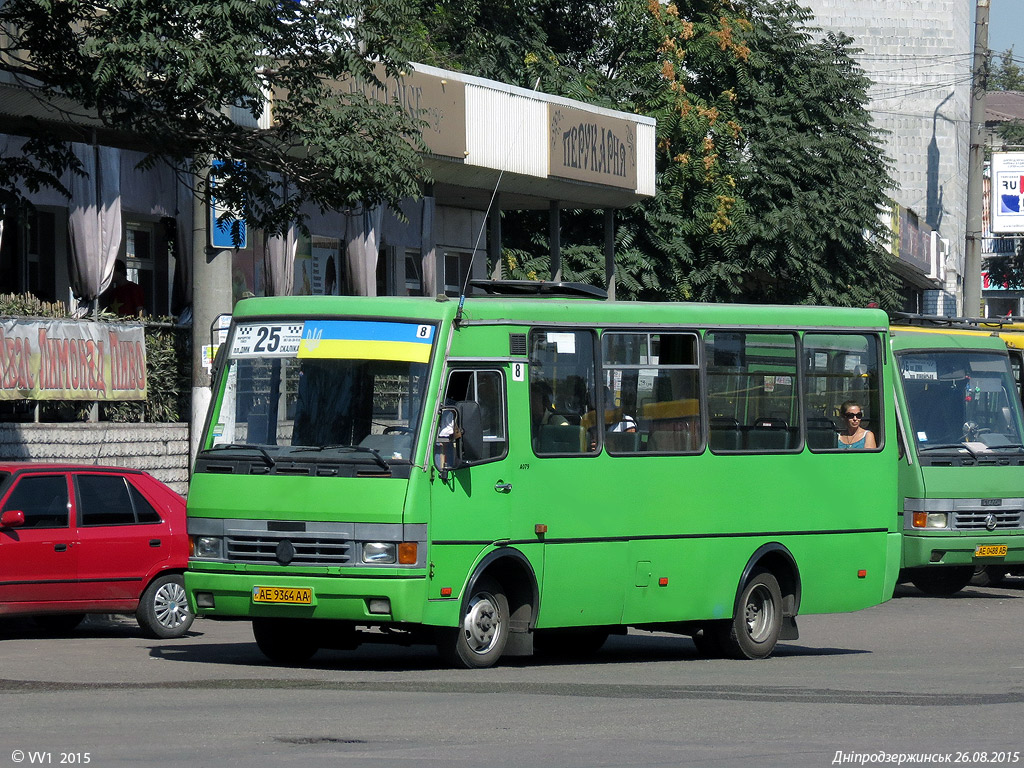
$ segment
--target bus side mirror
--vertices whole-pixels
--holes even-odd
[[[481,415],[479,403],[472,401],[457,402],[455,406],[458,412],[460,424],[462,428],[462,457],[465,463],[475,462],[484,458],[484,445]]]
[[[25,516],[23,510],[5,510],[0,518],[0,528],[14,528],[23,526],[25,522]]]
[[[484,458],[483,433],[479,404],[472,401],[461,401],[441,408],[437,443],[435,453],[435,463],[441,474],[442,480],[446,481],[448,472],[468,466]]]

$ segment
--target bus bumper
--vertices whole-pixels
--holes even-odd
[[[343,620],[366,624],[397,623],[422,623],[426,593],[425,575],[389,577],[302,575],[270,576],[189,569],[185,574],[185,586],[190,607],[197,616],[229,618],[280,617]],[[254,595],[257,588],[270,588],[275,598],[296,599],[301,597],[304,590],[310,590],[308,604],[258,602]]]
[[[929,535],[904,532],[903,541],[903,568],[946,565],[953,566],[999,566],[1005,564],[1024,564],[1024,532],[1006,533],[987,533],[983,535],[933,534]],[[983,549],[994,546],[1006,546],[1006,555],[985,555],[979,554],[990,550]]]

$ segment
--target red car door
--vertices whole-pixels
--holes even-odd
[[[79,578],[93,601],[132,601],[138,599],[146,585],[147,576],[169,557],[170,547],[168,532],[158,513],[126,476],[110,473],[92,473],[79,471],[74,474],[75,504],[80,544],[78,556]]]
[[[74,528],[70,526],[69,479],[64,473],[17,475],[0,503],[0,515],[8,511],[21,510],[24,515],[24,525],[0,529],[0,613],[27,611],[36,603],[41,607],[55,607],[55,603],[68,603],[80,599],[77,571],[78,548]]]

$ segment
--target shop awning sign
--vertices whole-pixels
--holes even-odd
[[[141,324],[17,318],[0,318],[0,400],[60,400],[105,401],[144,400],[147,395],[145,332]]]

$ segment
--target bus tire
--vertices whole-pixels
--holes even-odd
[[[735,614],[732,620],[716,627],[715,631],[721,651],[728,657],[739,659],[764,659],[771,655],[775,648],[781,631],[782,619],[782,604],[781,589],[775,576],[766,570],[756,569],[741,590]]]
[[[921,591],[931,596],[950,596],[957,593],[968,585],[974,574],[974,566],[941,566],[935,567],[915,569],[911,577],[911,583]]]
[[[983,587],[992,586],[999,586],[1005,581],[1006,569],[1000,566],[979,566],[975,568],[974,573],[970,581],[970,585]]]
[[[509,605],[501,585],[494,579],[484,576],[476,581],[468,592],[460,613],[460,626],[439,628],[437,635],[438,650],[448,664],[458,668],[479,669],[493,666],[500,658],[507,644],[509,628]]]
[[[252,628],[255,641],[260,650],[271,662],[279,664],[299,664],[309,660],[319,649],[315,633],[300,620],[269,618],[253,618]]]

